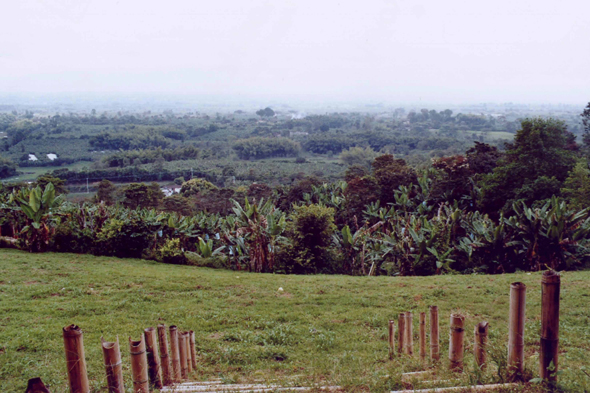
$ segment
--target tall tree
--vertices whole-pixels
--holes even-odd
[[[562,120],[535,118],[522,120],[521,129],[517,132],[513,143],[508,143],[505,157],[492,173],[485,176],[482,182],[482,194],[480,202],[481,206],[486,212],[493,213],[503,209],[507,211],[511,209],[512,201],[521,199],[529,203],[548,198],[558,193],[569,172],[575,165],[575,156],[570,145],[571,136]]]

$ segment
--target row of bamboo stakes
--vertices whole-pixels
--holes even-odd
[[[557,380],[559,328],[560,275],[553,271],[545,271],[542,277],[542,302],[539,368],[541,379],[553,382]],[[511,379],[516,380],[520,379],[524,371],[524,345],[526,297],[526,284],[518,282],[511,284],[510,291],[509,333],[508,350],[508,368]],[[465,316],[455,313],[450,315],[449,370],[460,372],[463,370],[464,346],[464,328]],[[413,355],[414,351],[413,334],[413,312],[405,312],[400,314],[397,323],[397,354]],[[487,361],[488,322],[482,321],[475,326],[474,335],[474,355],[477,366],[481,369],[485,369]],[[438,306],[429,306],[430,338],[430,360],[435,361],[440,361]],[[422,360],[426,360],[426,313],[422,311],[419,315],[419,355]],[[389,356],[391,361],[395,356],[395,320],[389,320]]]
[[[196,367],[196,351],[194,331],[179,332],[176,326],[169,326],[169,342],[165,325],[158,325],[157,328],[148,327],[137,341],[129,337],[133,391],[137,393],[148,393],[151,386],[158,389],[186,380]],[[90,391],[86,367],[82,330],[77,325],[71,325],[63,328],[63,334],[70,393],[89,393]],[[121,393],[125,392],[122,370],[122,363],[118,337],[115,342],[107,342],[101,336],[101,341],[108,388],[109,393]]]

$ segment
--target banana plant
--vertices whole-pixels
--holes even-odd
[[[209,258],[220,254],[225,247],[226,246],[217,247],[219,248],[214,249],[213,244],[213,240],[211,239],[205,241],[202,237],[198,237],[199,242],[198,243],[198,255],[203,258]]]
[[[55,189],[52,183],[48,183],[43,191],[39,186],[32,189],[22,188],[12,194],[9,201],[16,204],[26,217],[26,225],[20,230],[21,239],[26,247],[31,252],[37,252],[44,251],[48,246],[55,229],[55,222],[60,218],[53,212],[63,204],[62,196],[55,196]]]
[[[274,267],[275,258],[277,251],[277,245],[285,241],[282,235],[286,227],[286,221],[284,213],[275,207],[270,200],[265,202],[262,198],[258,204],[250,204],[246,197],[243,207],[239,202],[232,200],[234,205],[233,209],[236,217],[236,224],[237,228],[235,232],[230,235],[234,238],[243,241],[250,259],[249,270],[257,272],[273,271]]]
[[[340,246],[345,256],[345,268],[351,275],[356,271],[360,271],[363,275],[367,274],[366,270],[367,260],[367,254],[371,244],[374,240],[371,235],[384,224],[383,222],[379,222],[369,227],[367,226],[360,227],[353,235],[349,226],[345,225],[340,232],[340,236],[336,235],[333,235],[334,242]],[[369,273],[370,276],[374,271],[374,261]]]

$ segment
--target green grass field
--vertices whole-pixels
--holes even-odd
[[[429,305],[439,305],[440,311],[442,370],[445,370],[448,345],[448,316],[452,310],[466,314],[466,372],[459,378],[464,385],[469,381],[500,382],[497,369],[506,359],[509,284],[519,280],[527,284],[526,361],[528,376],[537,376],[540,317],[540,273],[488,276],[382,277],[314,276],[290,276],[226,271],[161,264],[149,261],[62,254],[30,254],[20,251],[1,249],[0,254],[0,392],[23,392],[29,378],[40,376],[54,393],[68,391],[61,328],[74,323],[83,329],[88,371],[93,391],[106,391],[100,339],[113,340],[117,334],[120,338],[126,387],[130,388],[130,368],[127,337],[139,338],[143,328],[161,323],[196,332],[198,367],[193,379],[223,378],[227,382],[271,381],[308,386],[312,384],[341,385],[344,391],[384,392],[401,388],[401,373],[422,369],[418,357],[388,360],[387,321],[406,309],[414,312],[414,331],[417,337],[419,312],[426,311]],[[590,363],[590,272],[564,272],[562,279],[562,298],[560,380],[565,391],[580,392],[590,391],[590,379],[581,367]],[[473,372],[473,328],[481,319],[490,321],[490,368],[484,376]],[[537,384],[512,391],[542,391]]]

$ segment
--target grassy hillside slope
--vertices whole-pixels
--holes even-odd
[[[0,392],[24,391],[28,378],[41,376],[54,392],[66,392],[66,375],[61,328],[74,322],[83,329],[89,375],[94,391],[106,391],[100,339],[112,340],[119,334],[126,382],[130,387],[130,371],[127,337],[138,338],[143,328],[161,323],[178,325],[180,329],[195,330],[199,358],[196,378],[221,377],[228,381],[278,380],[284,383],[321,383],[342,385],[349,391],[382,392],[400,387],[400,372],[420,370],[418,359],[387,360],[387,320],[406,310],[414,310],[415,334],[417,329],[418,313],[434,303],[440,307],[442,358],[447,357],[449,312],[458,310],[467,315],[466,332],[467,369],[472,370],[473,327],[484,318],[490,322],[491,357],[500,365],[505,360],[509,294],[509,283],[523,280],[527,285],[526,359],[532,377],[537,375],[538,334],[540,325],[540,273],[491,276],[382,277],[315,276],[289,276],[223,271],[142,261],[69,254],[30,254],[18,251],[0,250]],[[567,272],[562,277],[561,369],[560,379],[569,391],[589,391],[590,379],[581,368],[590,359],[590,272]],[[493,364],[482,381],[499,381]],[[474,378],[474,373],[466,372],[463,379]]]

